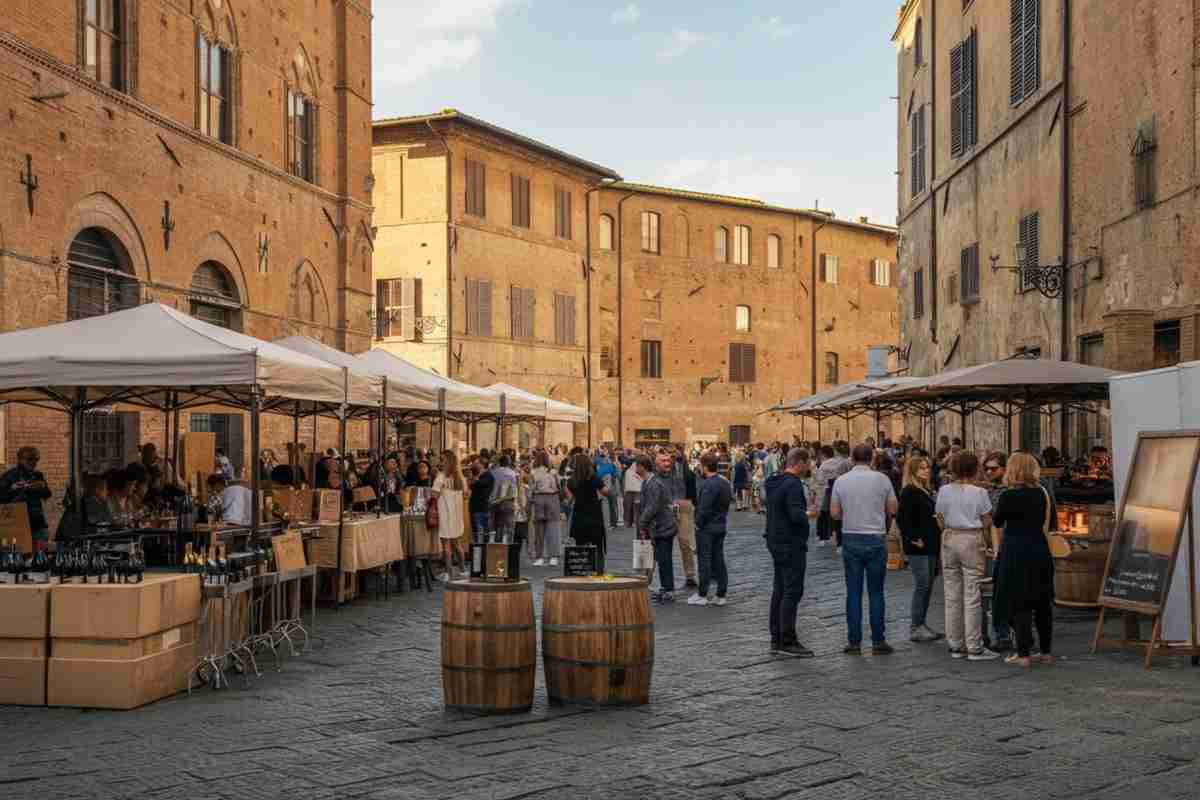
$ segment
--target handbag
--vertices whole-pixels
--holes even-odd
[[[425,513],[425,523],[428,531],[433,532],[438,530],[440,522],[440,516],[438,508],[438,502],[434,500],[427,505]]]
[[[635,570],[649,570],[654,568],[654,562],[653,543],[648,539],[637,539],[633,541],[633,557],[632,568]]]
[[[1072,552],[1069,541],[1059,534],[1050,532],[1051,508],[1051,503],[1049,495],[1045,487],[1041,487],[1046,500],[1046,511],[1043,526],[1043,533],[1046,539],[1052,558],[1059,559],[1068,558]]]

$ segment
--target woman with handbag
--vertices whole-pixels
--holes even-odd
[[[1017,652],[1005,659],[1006,663],[1029,667],[1032,663],[1033,625],[1037,630],[1040,652],[1038,659],[1042,664],[1052,664],[1052,611],[1054,595],[1054,565],[1048,541],[1051,516],[1050,497],[1039,481],[1040,469],[1037,460],[1027,453],[1014,453],[1008,460],[1005,481],[1006,489],[999,496],[993,522],[997,532],[997,559],[993,604],[993,613],[996,619],[1009,621],[1015,633]]]
[[[579,545],[594,545],[598,551],[598,566],[603,571],[604,556],[606,552],[606,531],[603,518],[601,499],[607,496],[608,490],[601,479],[597,476],[591,460],[586,453],[581,452],[573,456],[571,477],[567,483],[567,488],[573,501],[573,511],[571,518],[570,537]]]
[[[431,531],[436,529],[441,542],[446,566],[443,580],[447,582],[453,578],[454,559],[456,555],[465,563],[461,545],[461,538],[465,530],[463,514],[463,495],[466,485],[457,457],[453,451],[445,450],[442,454],[439,473],[434,481],[432,489],[433,502],[429,503],[426,512],[426,525]]]
[[[558,473],[551,466],[546,450],[539,450],[534,456],[534,466],[530,477],[531,503],[531,545],[534,557],[533,566],[543,566],[548,556],[550,566],[558,566],[561,547],[561,531],[560,527],[561,507],[559,498],[560,486]]]

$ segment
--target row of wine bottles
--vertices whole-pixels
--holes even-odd
[[[201,575],[205,584],[220,585],[240,582],[276,570],[273,549],[269,546],[265,549],[256,545],[241,553],[228,553],[225,545],[212,545],[202,549],[194,548],[191,543],[185,543],[183,565],[185,573]]]
[[[43,550],[37,550],[27,558],[18,548],[15,539],[0,544],[0,583],[14,584],[31,583],[141,583],[145,572],[145,558],[141,548],[136,546],[124,557],[113,557],[103,554],[89,544],[70,546],[65,544],[59,545],[57,552],[52,555]]]

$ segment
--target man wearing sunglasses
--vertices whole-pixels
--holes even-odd
[[[19,449],[17,457],[17,466],[0,476],[0,503],[5,504],[22,502],[26,504],[33,543],[36,549],[45,549],[49,538],[48,525],[44,510],[44,501],[52,497],[43,473],[36,469],[40,459],[40,453],[36,447],[25,446]]]
[[[990,451],[983,460],[984,477],[990,500],[994,509],[1001,492],[1006,488],[1003,483],[1007,465],[1007,455],[999,451]],[[1002,621],[993,617],[992,621],[994,636],[992,641],[991,648],[994,652],[1001,653],[1012,650],[1012,638],[1010,628],[1006,621]],[[993,556],[994,559],[998,557],[998,553]]]

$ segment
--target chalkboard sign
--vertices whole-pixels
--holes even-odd
[[[594,545],[564,547],[563,577],[586,577],[595,575],[599,572],[598,561],[598,550]]]
[[[1172,581],[1174,567],[1186,520],[1191,508],[1192,491],[1200,449],[1200,433],[1192,431],[1140,433],[1133,457],[1101,587],[1100,605],[1152,615],[1160,615]]]

